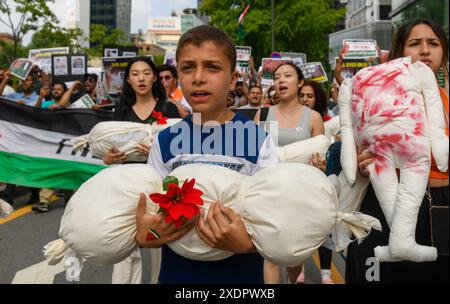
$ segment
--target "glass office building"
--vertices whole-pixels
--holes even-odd
[[[449,0],[392,0],[392,10],[390,14],[394,30],[404,23],[417,19],[427,19],[435,21],[443,27],[446,32],[448,38],[449,28]]]
[[[121,29],[129,41],[130,34],[131,12],[131,0],[91,0],[90,7],[90,24],[100,24],[104,25],[109,29]]]

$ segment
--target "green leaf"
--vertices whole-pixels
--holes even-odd
[[[179,183],[178,179],[174,176],[167,176],[167,177],[163,179],[163,190],[166,191],[168,190],[168,186],[171,184],[175,184],[178,185]]]

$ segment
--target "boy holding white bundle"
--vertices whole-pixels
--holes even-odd
[[[223,166],[246,175],[252,175],[261,168],[273,165],[278,162],[276,146],[272,139],[252,122],[239,114],[235,114],[226,107],[227,93],[234,88],[237,78],[235,70],[236,62],[236,50],[231,40],[225,32],[211,26],[199,26],[189,31],[182,36],[179,42],[176,55],[182,90],[193,110],[193,114],[177,124],[159,133],[150,152],[148,164],[155,168],[164,179],[171,171],[180,166],[193,163],[208,164]],[[137,228],[136,241],[143,247],[162,247],[162,260],[159,283],[263,283],[263,258],[258,254],[240,217],[230,209],[223,207],[218,203],[211,206],[206,217],[201,213],[195,224],[197,232],[201,239],[212,247],[230,251],[236,253],[225,260],[204,262],[190,260],[176,254],[165,244],[180,238],[193,228],[193,224],[177,229],[173,223],[165,223],[162,214],[152,215],[145,214],[145,196],[141,194],[137,215]],[[155,237],[149,240],[146,233],[150,229],[156,232]]]

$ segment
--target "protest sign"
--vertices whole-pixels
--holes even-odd
[[[176,54],[175,51],[166,51],[165,53],[164,64],[175,67],[177,66],[176,58]]]
[[[83,78],[87,71],[87,58],[85,54],[64,54],[62,55],[52,55],[51,59],[52,65],[52,74],[53,82],[72,82],[78,80],[83,82]]]
[[[41,70],[47,74],[50,74],[52,71],[52,55],[61,55],[68,54],[69,52],[69,48],[67,47],[59,47],[57,48],[56,48],[33,49],[29,51],[28,59],[40,67]]]
[[[300,66],[300,68],[302,72],[305,79],[312,80],[318,82],[324,82],[328,81],[328,79],[325,71],[321,63],[322,62],[310,62],[312,63],[307,63]]]
[[[346,59],[366,59],[376,57],[378,57],[377,44],[376,40],[370,39],[343,39],[343,51],[344,49],[343,58]]]
[[[88,94],[85,94],[79,99],[72,103],[68,108],[77,109],[91,109],[91,108],[94,104],[93,100],[91,98]]]
[[[107,44],[103,46],[103,57],[109,58],[112,57],[136,57],[139,51],[138,47],[134,46],[130,46],[114,45]]]
[[[20,58],[13,61],[9,69],[11,73],[12,74],[23,80],[25,80],[28,76],[32,68],[33,64],[31,61],[24,58]]]
[[[295,65],[299,67],[304,64],[307,63],[307,59],[306,54],[302,53],[292,52],[281,52],[282,58],[283,59],[291,59],[294,63]]]
[[[122,92],[124,75],[126,68],[128,64],[134,57],[116,57],[114,58],[102,58],[103,69],[105,74],[105,78],[104,81],[106,89],[106,93],[110,95],[111,97],[115,97]]]
[[[250,69],[249,64],[251,53],[251,47],[247,46],[236,46],[236,70],[239,72],[238,81],[242,81],[244,80],[242,76],[240,75],[249,75],[250,73]]]
[[[71,59],[71,70],[73,75],[84,75],[86,72],[86,68],[85,57],[83,56],[72,56]]]
[[[344,79],[348,78],[352,78],[358,71],[371,65],[369,61],[365,60],[358,60],[354,59],[356,60],[343,60],[342,66],[341,69],[341,75]]]
[[[263,86],[267,86],[273,84],[273,78],[275,70],[282,64],[293,61],[289,59],[271,58],[264,58],[263,57],[261,67],[262,65],[262,79],[261,83]]]

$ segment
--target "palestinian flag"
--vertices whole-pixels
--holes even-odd
[[[0,96],[0,183],[8,183],[25,186],[44,188],[77,189],[82,183],[106,167],[101,160],[93,157],[88,148],[76,153],[72,151],[72,138],[89,133],[93,126],[102,121],[112,120],[112,114],[89,110],[71,109],[53,111],[21,105]]]

